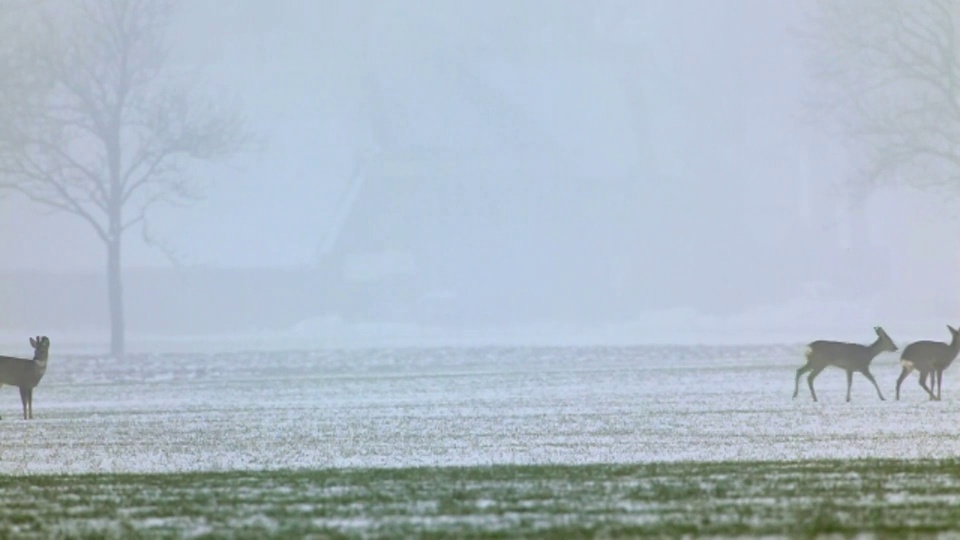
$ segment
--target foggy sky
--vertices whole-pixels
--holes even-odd
[[[185,3],[169,41],[176,68],[199,71],[210,90],[239,100],[253,130],[265,141],[263,151],[200,170],[213,182],[206,200],[187,208],[157,211],[153,225],[189,266],[290,266],[316,263],[322,240],[336,221],[358,149],[369,149],[388,129],[371,129],[370,81],[402,112],[381,112],[380,123],[401,122],[393,133],[434,144],[444,138],[459,150],[496,145],[501,134],[472,124],[470,108],[447,86],[436,65],[457,65],[501,93],[522,116],[527,130],[542,133],[556,152],[524,155],[547,164],[563,156],[563,169],[577,169],[584,190],[599,200],[617,201],[625,184],[604,184],[604,178],[635,178],[637,204],[618,217],[614,251],[627,249],[652,255],[646,264],[666,275],[688,274],[724,286],[796,290],[799,282],[844,276],[853,283],[876,266],[869,261],[840,262],[825,254],[838,246],[867,245],[881,249],[886,282],[898,299],[931,298],[956,264],[955,222],[943,197],[901,190],[872,197],[860,213],[850,211],[837,187],[852,171],[842,147],[803,120],[801,103],[812,84],[803,70],[803,54],[790,29],[801,22],[800,9],[792,3],[755,0],[616,1],[414,2],[205,0]],[[104,250],[87,226],[71,216],[50,214],[9,196],[0,202],[0,245],[0,269],[101,270]],[[143,245],[136,230],[126,237],[126,267],[170,265],[161,252]],[[530,238],[548,240],[564,223],[541,223]],[[551,179],[531,178],[524,188],[533,202]],[[910,258],[933,252],[934,265],[910,265]]]

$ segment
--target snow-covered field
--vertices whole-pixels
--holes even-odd
[[[852,403],[845,403],[844,372],[830,368],[817,379],[819,404],[811,401],[803,379],[799,398],[792,400],[795,370],[802,362],[799,346],[663,346],[608,348],[453,348],[137,355],[122,363],[105,358],[52,355],[46,376],[34,393],[35,421],[21,421],[17,389],[0,388],[0,473],[154,472],[439,465],[623,463],[688,460],[783,460],[855,457],[960,457],[960,383],[952,370],[945,372],[943,402],[929,402],[912,376],[905,384],[900,403],[892,399],[899,370],[895,355],[880,356],[872,369],[888,401],[880,402],[868,381],[855,374]]]

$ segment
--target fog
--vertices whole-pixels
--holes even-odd
[[[514,341],[561,342],[575,334],[590,342],[699,341],[813,339],[812,331],[866,342],[873,324],[885,324],[892,334],[946,337],[943,324],[960,320],[953,274],[957,266],[955,201],[943,193],[896,187],[853,196],[843,186],[855,169],[844,145],[812,122],[804,103],[815,89],[795,30],[804,23],[805,4],[756,0],[445,2],[203,0],[183,3],[168,36],[171,64],[217,95],[237,102],[260,145],[232,161],[193,169],[211,185],[197,204],[156,210],[149,232],[168,246],[168,254],[145,243],[138,229],[124,238],[130,336],[194,333],[335,336],[365,324],[367,334],[442,327],[434,336],[473,334],[479,342],[511,336]],[[3,323],[15,331],[70,332],[101,337],[109,331],[105,296],[85,285],[51,291],[48,283],[104,272],[104,245],[83,222],[10,195],[0,200],[0,269],[8,276]],[[236,303],[189,302],[203,282],[156,278],[168,275],[202,275]],[[55,319],[48,308],[24,315],[10,312],[49,297],[70,315]],[[217,271],[257,271],[235,284]],[[304,304],[304,286],[324,289]]]

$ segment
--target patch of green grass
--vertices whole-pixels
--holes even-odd
[[[155,538],[191,536],[202,538],[372,537],[469,538],[561,537],[570,538],[700,535],[773,535],[806,536],[868,532],[880,536],[923,536],[960,530],[960,461],[851,460],[845,461],[678,463],[623,465],[534,466],[226,472],[142,475],[10,476],[0,478],[0,537],[37,538]]]

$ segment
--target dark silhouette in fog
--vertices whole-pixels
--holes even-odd
[[[846,401],[850,402],[853,373],[857,372],[863,374],[876,388],[880,400],[884,400],[882,393],[874,377],[870,372],[870,364],[876,356],[883,352],[896,352],[897,348],[893,341],[880,326],[874,328],[878,339],[869,345],[825,340],[818,340],[810,343],[805,350],[806,363],[796,371],[794,399],[799,393],[799,380],[804,373],[809,372],[808,379],[808,384],[813,401],[818,401],[814,388],[814,380],[826,367],[835,366],[845,370],[847,379],[847,388]]]
[[[33,419],[32,408],[32,396],[33,390],[39,383],[46,372],[49,353],[50,339],[46,336],[37,336],[36,338],[30,337],[29,342],[34,349],[34,355],[32,359],[28,359],[6,356],[0,356],[0,385],[16,386],[19,390],[23,409],[24,420]]]
[[[901,384],[913,370],[917,370],[919,374],[919,384],[928,394],[931,400],[940,400],[941,396],[942,377],[943,371],[951,365],[960,351],[960,331],[947,324],[947,328],[951,335],[951,340],[949,344],[941,342],[926,340],[917,341],[910,344],[905,348],[901,356],[900,363],[903,367],[902,371],[896,382],[896,399],[899,400]],[[926,381],[927,375],[931,376],[931,388],[927,388]]]
[[[188,86],[164,71],[167,49],[164,36],[171,19],[172,3],[153,0],[84,1],[55,4],[42,14],[41,36],[11,52],[26,72],[39,78],[36,94],[25,105],[7,114],[15,127],[0,136],[0,187],[18,192],[36,203],[76,216],[90,226],[106,248],[112,355],[122,356],[126,347],[121,255],[123,235],[135,227],[147,227],[148,213],[159,204],[185,204],[199,196],[201,184],[183,168],[186,161],[211,161],[226,158],[242,149],[245,141],[240,114],[219,102],[199,99]],[[25,76],[17,71],[5,75]]]

